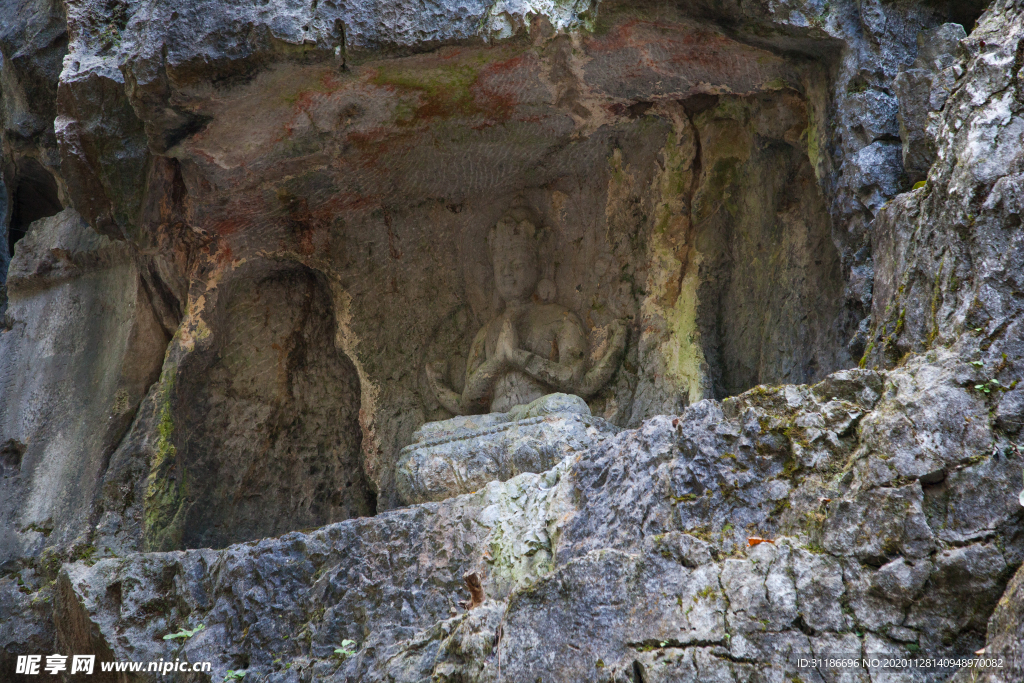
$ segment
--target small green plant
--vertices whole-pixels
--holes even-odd
[[[982,384],[974,385],[974,389],[989,395],[993,389],[998,389],[1002,388],[999,379],[993,378]]]
[[[976,367],[983,367],[984,364],[983,361],[978,360],[980,361],[971,361],[970,364],[975,366]]]
[[[206,628],[204,624],[200,624],[194,629],[183,629],[176,633],[164,635],[162,640],[168,641],[178,639],[187,640],[199,632]]]
[[[246,670],[231,670],[229,669],[226,674],[223,680],[224,683],[227,683],[231,681],[237,681],[243,679],[247,672]]]
[[[912,189],[915,190],[915,191],[924,187],[927,185],[927,181],[919,181],[914,184]]]
[[[335,647],[334,654],[344,660],[356,654],[354,647],[356,646],[356,642],[350,639],[346,639],[341,642],[340,647]]]

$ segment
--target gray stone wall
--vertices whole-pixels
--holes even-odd
[[[201,622],[209,627],[182,650],[226,669],[251,667],[268,680],[498,680],[655,680],[756,677],[784,649],[902,651],[909,645],[951,653],[978,649],[1003,589],[1020,562],[1020,336],[1018,332],[1019,4],[896,0],[660,3],[292,4],[73,2],[60,6],[27,0],[0,5],[0,175],[4,232],[22,200],[34,218],[7,271],[7,308],[0,337],[0,660],[53,647],[55,613],[60,646],[131,658],[168,656],[161,634]],[[594,361],[619,320],[630,330],[621,366],[588,407],[623,433],[555,467],[451,500],[400,509],[393,473],[401,449],[425,422],[451,417],[429,388],[424,367],[435,362],[457,390],[474,334],[501,311],[486,235],[515,201],[540,216],[540,300],[556,303],[581,320]],[[490,601],[466,615],[454,608],[463,571],[479,571]],[[994,645],[1013,637],[1017,580],[989,626]],[[358,657],[330,657],[342,638],[358,642]]]

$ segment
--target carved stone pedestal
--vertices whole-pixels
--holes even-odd
[[[402,450],[396,471],[396,480],[400,497],[408,504],[438,501],[474,491],[495,480],[504,481],[523,472],[544,472],[566,457],[589,448],[620,431],[614,425],[592,415],[586,403],[579,397],[566,394],[548,394],[527,405],[517,406],[507,413],[493,413],[476,416],[460,416],[439,422],[427,423],[413,434],[413,443]]]

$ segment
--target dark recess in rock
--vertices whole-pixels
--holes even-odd
[[[26,233],[32,222],[59,213],[63,208],[58,197],[57,185],[53,177],[38,161],[29,158],[20,160],[17,164],[17,169],[12,192],[12,215],[8,233],[8,241],[9,253],[13,254],[15,245]]]
[[[12,439],[11,439],[0,445],[0,476],[5,477],[16,475],[20,472],[21,461],[25,451],[25,445]]]
[[[940,13],[944,12],[946,16],[946,21],[963,25],[967,32],[972,31],[978,19],[991,3],[991,0],[926,0],[925,4],[936,8]]]
[[[218,547],[376,513],[375,496],[365,479],[359,457],[362,437],[357,419],[360,403],[359,380],[351,360],[335,347],[335,323],[329,291],[310,269],[278,266],[262,269],[246,273],[224,286],[224,301],[212,329],[215,350],[198,359],[183,363],[178,371],[176,396],[182,397],[173,419],[178,456],[176,477],[186,482],[183,547]]]

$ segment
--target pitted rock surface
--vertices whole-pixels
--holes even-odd
[[[965,411],[984,415],[985,401],[958,383],[962,363],[947,353],[931,362],[922,358],[892,372],[844,371],[813,387],[760,388],[724,402],[702,401],[678,417],[657,417],[541,474],[525,474],[477,493],[218,551],[201,550],[124,557],[68,566],[60,577],[58,623],[63,644],[78,650],[108,648],[119,658],[158,659],[170,653],[160,635],[191,623],[208,627],[183,645],[186,657],[216,661],[215,676],[242,666],[269,680],[496,680],[500,658],[502,680],[628,680],[638,669],[645,680],[746,680],[757,672],[770,679],[794,677],[796,654],[909,652],[908,645],[933,653],[973,652],[984,645],[985,622],[1024,555],[1024,515],[1016,500],[1024,458],[1011,442],[984,427],[973,437],[986,444],[981,455],[959,449],[944,462],[944,480],[912,472],[879,479],[878,473],[898,466],[865,427],[899,410],[921,410],[920,429],[927,428],[927,394],[901,393],[898,388],[931,379],[931,390],[963,395]],[[465,614],[455,607],[465,570],[480,572],[489,603]],[[359,653],[343,662],[331,654],[341,639],[356,640]],[[949,425],[930,432],[958,440]],[[771,540],[750,547],[749,536]]]
[[[20,654],[91,652],[108,659],[209,658],[217,682],[232,668],[264,681],[544,681],[948,680],[947,674],[798,673],[790,655],[1008,652],[1021,641],[1021,390],[1021,43],[1021,0],[816,0],[645,2],[385,2],[0,0],[0,371],[0,679]],[[502,312],[485,235],[519,197],[538,215],[540,298],[578,317],[594,364],[621,320],[629,321],[620,367],[587,407],[612,427],[547,470],[483,484],[470,494],[400,509],[397,461],[419,428],[453,416],[430,392],[423,368],[438,363],[455,391],[475,331]],[[482,575],[488,600],[466,614],[458,610],[466,570]],[[201,623],[208,627],[183,643],[162,636]],[[1014,669],[955,679],[1016,680]],[[530,468],[542,470],[565,454],[552,450]],[[344,639],[356,641],[354,657],[334,654]]]

